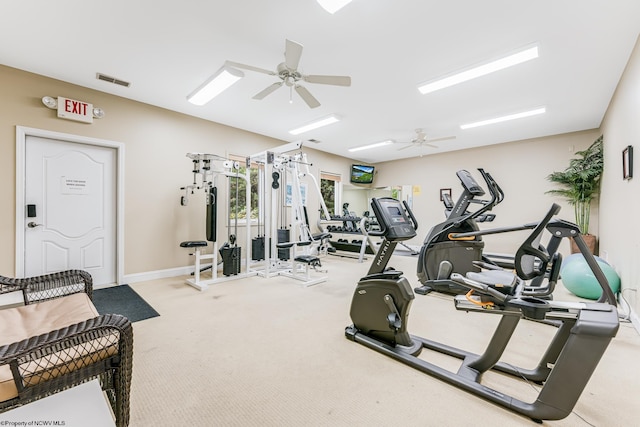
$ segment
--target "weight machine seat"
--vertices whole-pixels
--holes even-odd
[[[332,238],[332,235],[329,233],[324,232],[326,233],[320,233],[312,235],[312,238],[314,241],[327,239]]]
[[[189,248],[200,247],[204,247],[208,245],[208,242],[204,241],[184,241],[180,243],[180,247]]]
[[[281,242],[276,244],[276,247],[280,249],[288,249],[295,245],[300,247],[309,245],[313,242],[311,241],[299,241],[295,242]]]
[[[317,256],[311,255],[298,255],[300,256],[296,256],[294,260],[297,262],[304,263],[309,265],[313,267],[321,267],[321,263],[319,258]]]

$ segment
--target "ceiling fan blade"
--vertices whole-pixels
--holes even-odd
[[[278,82],[269,86],[257,94],[252,97],[254,99],[260,100],[264,98],[282,86],[284,82]]]
[[[288,69],[293,70],[297,70],[302,53],[303,46],[296,42],[286,39],[285,54],[285,64]]]
[[[447,136],[449,137],[444,137],[432,139],[428,139],[427,142],[431,143],[436,142],[448,140],[456,139],[456,136]]]
[[[231,61],[225,61],[226,65],[233,67],[239,68],[271,75],[275,75],[278,74],[274,71],[267,70],[262,68],[256,67],[249,65],[244,64]]]
[[[423,143],[419,145],[424,146],[425,146],[433,148],[440,148],[435,145],[427,143]]]
[[[347,76],[339,76],[317,75],[309,75],[307,76],[303,76],[304,80],[310,83],[326,84],[330,85],[345,86],[351,86],[351,77]]]
[[[400,151],[411,147],[415,145],[411,143],[410,143],[405,146],[398,149],[398,151]]]
[[[299,85],[295,85],[295,90],[310,108],[315,108],[319,106],[320,106],[320,104],[318,100],[304,87]]]

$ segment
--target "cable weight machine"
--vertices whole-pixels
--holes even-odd
[[[310,269],[317,270],[321,265],[318,255],[320,246],[328,238],[328,234],[313,234],[309,227],[303,192],[303,188],[313,187],[317,193],[324,213],[329,214],[321,194],[317,180],[310,171],[306,154],[301,151],[302,142],[293,142],[250,156],[248,162],[257,164],[259,173],[258,186],[267,190],[258,192],[258,204],[259,208],[258,223],[263,224],[265,253],[263,268],[257,273],[263,277],[286,276],[302,281],[306,287],[325,281],[327,277],[311,277]],[[310,186],[303,187],[303,180],[311,179]]]
[[[187,206],[189,201],[189,195],[194,195],[195,191],[203,189],[205,193],[206,221],[206,240],[192,240],[180,242],[180,246],[194,250],[195,260],[193,278],[186,279],[186,283],[202,291],[206,290],[210,284],[245,277],[257,274],[250,271],[249,251],[245,251],[245,272],[241,273],[241,249],[237,244],[237,221],[239,181],[244,179],[246,183],[245,190],[246,211],[250,213],[250,181],[248,168],[244,174],[240,174],[240,166],[238,162],[214,154],[200,153],[187,153],[187,157],[191,159],[193,164],[193,183],[180,188],[185,192],[180,199],[181,206]],[[220,175],[236,180],[236,213],[234,233],[229,235],[229,241],[219,248],[217,240],[217,229],[218,189],[217,180]],[[251,244],[250,228],[247,227],[245,238],[245,248],[249,248]],[[202,249],[208,246],[208,242],[213,242],[213,249],[211,254],[203,254]],[[211,268],[211,278],[203,279],[201,273]],[[218,277],[218,265],[223,262],[223,277]],[[211,264],[203,266],[203,261],[211,260]],[[229,214],[228,230],[231,231]]]

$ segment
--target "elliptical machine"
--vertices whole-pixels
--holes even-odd
[[[487,212],[504,200],[504,193],[493,177],[482,169],[478,169],[484,180],[491,197],[487,200],[479,199],[486,194],[482,188],[468,171],[463,170],[456,172],[464,191],[454,206],[450,200],[445,202],[447,219],[434,227],[428,232],[420,252],[417,269],[418,279],[422,285],[414,289],[417,294],[425,295],[432,291],[453,294],[465,293],[469,290],[452,279],[453,274],[465,275],[470,272],[479,272],[482,268],[495,270],[500,268],[515,269],[514,257],[485,253],[482,237],[487,235],[534,229],[540,224],[536,222],[516,226],[479,230],[478,222],[491,222],[496,216]],[[551,298],[555,287],[543,284],[548,273],[531,278],[531,282],[522,291],[524,295]],[[549,225],[547,229],[552,233],[546,249],[552,257],[558,250],[562,238]],[[474,211],[469,209],[471,204],[481,204],[480,208]],[[538,245],[541,237],[538,233]]]
[[[457,294],[466,290],[450,279],[452,273],[464,274],[470,271],[481,271],[474,263],[483,261],[490,263],[489,259],[483,259],[484,243],[480,234],[460,237],[455,235],[462,233],[478,232],[477,218],[486,219],[489,211],[504,199],[504,193],[492,177],[482,169],[478,169],[485,181],[491,197],[487,200],[479,199],[486,193],[467,170],[461,170],[457,172],[463,191],[457,202],[447,213],[447,217],[445,221],[432,227],[428,232],[419,254],[417,270],[418,279],[423,286],[415,289],[417,293],[425,294],[433,290],[446,293]],[[477,210],[468,211],[469,207],[472,203],[482,205]]]
[[[385,270],[396,243],[416,236],[417,223],[408,206],[390,198],[372,199],[372,207],[381,227],[382,242],[367,275],[360,280],[354,292],[350,312],[353,323],[344,330],[347,338],[455,386],[537,421],[562,419],[570,414],[609,343],[616,334],[619,326],[615,297],[601,269],[587,247],[576,225],[560,220],[553,221],[553,230],[559,238],[573,237],[602,289],[602,297],[595,303],[572,303],[548,301],[522,294],[523,278],[504,271],[470,274],[473,279],[457,274],[452,274],[452,280],[469,291],[466,295],[457,295],[454,299],[456,310],[500,315],[501,319],[484,353],[476,354],[410,334],[408,330],[408,317],[414,295],[408,281],[399,270]],[[526,319],[552,321],[559,326],[549,346],[534,369],[525,369],[499,361],[518,323],[521,318]],[[545,248],[537,244],[540,235],[550,224],[551,218],[559,211],[559,206],[553,205],[549,212],[537,225],[518,251],[515,259],[518,275],[531,276],[544,275],[549,256]],[[543,384],[534,402],[525,402],[481,384],[482,374],[490,370],[496,370],[513,377]],[[424,348],[463,360],[459,370],[454,373],[417,357]],[[556,254],[548,281],[557,280],[561,261]]]

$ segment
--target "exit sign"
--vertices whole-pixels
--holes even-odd
[[[57,101],[57,113],[58,117],[70,120],[78,121],[86,123],[93,123],[93,105],[85,102],[66,98],[58,96]]]

